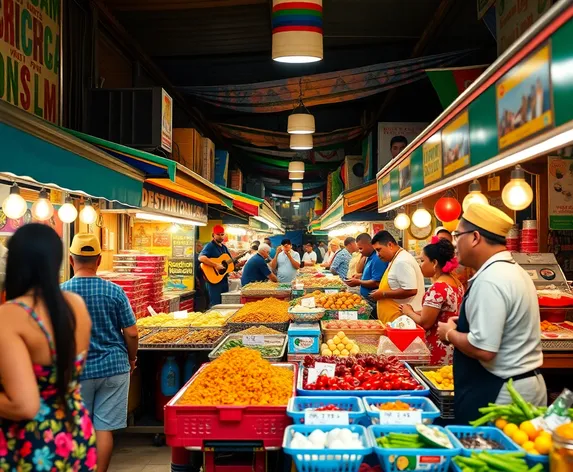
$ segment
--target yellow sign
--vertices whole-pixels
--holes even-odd
[[[60,0],[28,1],[0,1],[0,99],[55,124],[59,124],[60,44],[61,5]]]
[[[500,150],[517,143],[545,129],[554,125],[550,73],[550,45],[545,45],[514,68],[499,81],[496,86],[498,134]]]
[[[390,174],[388,174],[379,179],[380,185],[379,192],[379,196],[381,196],[381,206],[387,205],[387,204],[391,203],[391,193]]]
[[[428,139],[423,145],[423,177],[424,185],[427,185],[436,181],[442,177],[442,146],[440,133],[438,132]]]
[[[443,171],[444,177],[454,173],[470,165],[469,120],[468,111],[466,110],[443,129],[442,134],[442,149]]]
[[[399,190],[400,188],[399,194],[401,198],[411,193],[411,174],[410,157],[409,157],[399,164]]]

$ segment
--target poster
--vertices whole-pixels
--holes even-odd
[[[549,229],[554,230],[573,230],[573,158],[551,157],[550,155],[548,162],[549,222]]]
[[[499,149],[504,149],[521,141],[545,129],[554,125],[550,72],[550,45],[546,44],[515,67],[496,83],[496,100]]]
[[[172,234],[172,257],[179,258],[194,259],[194,231],[186,231],[182,230],[176,232]]]
[[[379,182],[381,182],[382,192],[381,190],[382,200],[382,206],[388,205],[392,201],[391,190],[391,185],[390,174],[387,174],[381,178]]]
[[[172,151],[172,129],[173,109],[173,105],[172,98],[168,95],[166,91],[162,89],[162,103],[161,107],[162,111],[161,132],[161,147],[170,154]]]
[[[411,172],[410,157],[409,157],[399,164],[399,196],[403,197],[411,193]]]
[[[442,149],[443,171],[444,177],[452,174],[471,165],[470,164],[469,118],[467,109],[444,128],[442,132]]]
[[[60,45],[61,5],[60,0],[22,2],[24,1],[0,1],[0,99],[5,101],[54,124],[59,124],[60,92]]]
[[[551,0],[504,0],[496,2],[496,35],[499,55],[505,51],[535,23],[551,6]]]
[[[424,185],[428,185],[439,180],[442,176],[442,152],[441,133],[439,132],[429,138],[423,145],[423,179]]]
[[[427,123],[415,122],[378,122],[378,165],[374,175],[394,158],[424,130],[428,125]],[[404,137],[407,143],[395,143],[392,147],[392,139],[396,137]]]

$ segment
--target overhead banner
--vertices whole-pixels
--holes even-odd
[[[148,183],[144,182],[142,192],[142,199],[141,208],[164,214],[181,218],[188,218],[202,222],[207,223],[207,209],[205,204]]]
[[[60,45],[61,5],[60,0],[30,1],[26,2],[20,1],[9,0],[0,2],[0,99],[5,101],[54,124],[59,124],[60,92]]]

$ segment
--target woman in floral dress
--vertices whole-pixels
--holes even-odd
[[[63,256],[62,242],[56,232],[47,225],[29,224],[19,229],[9,241],[6,275],[6,295],[9,302],[0,307],[0,471],[38,472],[90,472],[96,470],[97,455],[95,445],[95,434],[90,417],[82,401],[78,379],[89,347],[91,321],[85,304],[79,296],[61,292],[59,285],[60,266]]]
[[[441,342],[438,337],[437,332],[438,322],[446,322],[451,317],[458,316],[464,292],[463,285],[454,274],[458,265],[455,255],[455,248],[449,240],[433,237],[431,243],[423,248],[421,269],[424,276],[432,279],[433,284],[424,295],[421,312],[415,312],[410,305],[401,305],[402,313],[409,316],[419,325],[426,330],[426,342],[431,353],[431,365],[447,365],[453,363],[453,348]]]

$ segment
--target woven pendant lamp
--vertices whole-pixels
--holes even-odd
[[[288,169],[290,174],[291,173],[304,173],[305,169],[304,162],[300,161],[290,161]]]
[[[299,182],[293,182],[292,185],[292,190],[295,191],[303,191],[303,183]]]
[[[303,2],[294,2],[290,0],[273,0],[272,17],[272,57],[275,61],[287,63],[308,63],[323,60],[323,37],[322,0],[307,0]]]
[[[289,172],[289,180],[297,181],[298,180],[303,180],[304,178],[304,173],[296,172]]]
[[[313,138],[312,134],[290,134],[290,149],[295,150],[309,150],[313,148]]]

